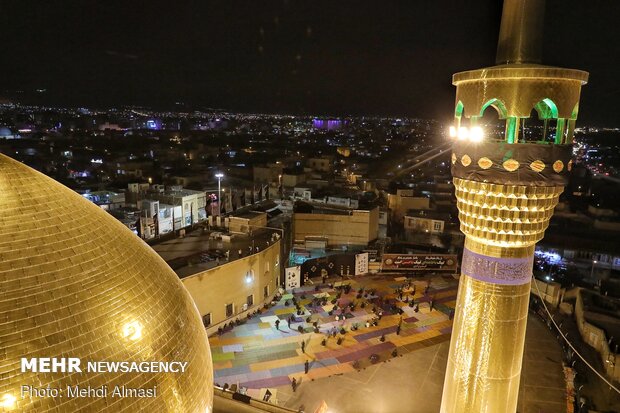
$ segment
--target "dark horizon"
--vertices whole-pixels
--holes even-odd
[[[339,2],[259,1],[248,4],[219,0],[208,1],[150,2],[91,1],[87,7],[79,1],[14,2],[0,6],[4,30],[0,43],[8,61],[0,68],[0,96],[22,103],[61,106],[109,107],[130,105],[174,109],[174,102],[184,102],[186,108],[220,108],[231,112],[288,114],[374,116],[406,116],[449,121],[455,100],[452,73],[494,65],[501,10],[500,1],[480,0],[473,2],[435,1]],[[547,0],[543,57],[545,64],[590,71],[590,83],[583,88],[578,125],[618,126],[614,102],[620,91],[615,74],[620,58],[620,49],[606,41],[617,36],[616,22],[620,17],[620,4],[609,1],[590,2]]]

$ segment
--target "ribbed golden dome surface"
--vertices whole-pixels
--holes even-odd
[[[100,208],[64,186],[18,162],[0,154],[0,411],[41,412],[210,412],[212,407],[213,383],[211,355],[205,331],[194,303],[175,274],[157,254],[123,225]],[[172,362],[188,362],[185,373],[89,373],[84,370],[86,361]],[[82,373],[21,373],[20,359],[33,357],[76,357],[81,359]],[[60,388],[78,385],[82,388],[107,386],[108,397],[70,397],[63,390],[60,397],[22,397],[22,385],[38,388]],[[110,395],[115,386],[152,389],[156,385],[157,397],[114,397]]]

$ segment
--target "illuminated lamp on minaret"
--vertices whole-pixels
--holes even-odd
[[[455,141],[451,161],[461,228],[466,237],[461,269],[461,276],[440,413],[512,413],[516,411],[532,276],[535,244],[542,239],[572,166],[572,143],[581,89],[588,79],[588,72],[540,65],[545,0],[504,0],[496,66],[458,73],[453,76],[453,84],[457,87],[454,125],[449,129]],[[484,138],[480,119],[490,105],[506,123],[503,139]],[[543,122],[542,135],[533,142],[525,131],[525,124],[533,110]]]

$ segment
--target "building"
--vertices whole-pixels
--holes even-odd
[[[306,162],[307,167],[311,168],[314,172],[328,173],[333,172],[333,167],[334,159],[331,157],[321,157],[319,158],[308,158]]]
[[[99,206],[103,209],[108,211],[116,209],[124,206],[125,202],[125,193],[118,193],[110,191],[89,191],[82,194],[85,198]]]
[[[271,301],[280,284],[281,267],[280,260],[280,241],[276,241],[268,247],[263,249],[256,253],[183,278],[181,281],[194,300],[209,334],[215,333],[219,327],[226,322],[245,317],[248,312],[254,311],[259,308],[267,301]]]
[[[231,233],[239,233],[248,234],[259,228],[263,228],[267,226],[267,212],[251,211],[245,211],[243,212],[229,217],[229,226],[228,228]]]
[[[283,187],[291,188],[299,185],[306,182],[307,177],[305,172],[288,171],[283,173],[282,176],[281,183]]]
[[[424,210],[410,210],[404,218],[404,225],[405,231],[414,232],[418,232],[436,234],[443,234],[446,223],[449,222],[449,215],[444,213],[439,213],[434,211]]]
[[[572,144],[581,88],[588,78],[587,72],[540,65],[544,7],[544,1],[522,0],[505,0],[503,10],[496,62],[497,66],[454,74],[453,80],[456,90],[454,121],[451,134],[455,139],[451,161],[461,228],[466,237],[461,267],[461,275],[440,413],[480,412],[514,413],[517,408],[535,245],[542,239],[572,166]],[[478,123],[487,110],[496,111],[500,120],[505,121],[505,135],[499,140],[483,139],[484,132]],[[523,122],[534,110],[545,125],[540,134],[528,141]]]
[[[0,262],[2,321],[4,327],[0,331],[1,375],[0,396],[2,411],[28,411],[167,412],[209,412],[213,405],[213,373],[211,355],[206,333],[192,299],[170,267],[137,237],[109,214],[80,195],[21,163],[0,154],[0,202],[4,223],[0,228],[3,251],[9,251]],[[80,359],[84,369],[87,361],[123,361],[139,363],[145,361],[145,350],[149,361],[190,361],[181,374],[158,372],[145,373],[110,371],[105,374],[66,372],[44,374],[22,370],[21,358],[68,357]],[[155,382],[157,386],[157,397],[48,397],[23,397],[22,387],[66,389],[69,385],[82,388],[107,386],[110,392],[117,386],[152,389]]]
[[[271,184],[274,183],[278,183],[278,185],[283,173],[283,166],[280,164],[268,164],[264,166],[253,166],[253,182],[262,184],[267,183]]]
[[[388,194],[388,208],[390,209],[393,219],[397,221],[401,221],[409,210],[431,209],[430,198],[426,197],[414,196],[414,190],[399,189],[396,194]]]
[[[164,213],[166,217],[170,217],[174,224],[174,231],[191,226],[199,222],[206,220],[207,215],[206,206],[206,192],[184,189],[179,186],[169,186],[142,184],[133,183],[128,185],[128,190],[126,197],[128,203],[134,203],[143,210],[142,216],[153,221],[148,224],[156,225],[154,218],[159,215],[159,204],[165,204],[170,206],[169,211]]]
[[[293,198],[308,201],[314,203],[318,203],[355,209],[359,208],[359,200],[351,197],[353,194],[348,195],[341,190],[337,194],[331,195],[333,191],[326,190],[320,187],[313,186],[313,188],[307,187],[295,187],[293,191]],[[315,196],[312,195],[314,190]],[[316,194],[320,194],[317,197]]]
[[[329,207],[313,204],[307,212],[294,212],[293,219],[294,244],[304,244],[308,238],[314,241],[318,238],[324,238],[328,247],[344,246],[357,247],[363,247],[378,237],[379,208],[375,207],[367,210],[332,206]]]

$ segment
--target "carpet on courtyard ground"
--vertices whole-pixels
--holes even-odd
[[[351,287],[347,294],[341,282],[334,285],[316,283],[285,293],[276,304],[222,334],[210,337],[214,368],[215,382],[221,386],[225,384],[245,387],[251,397],[261,397],[265,389],[290,384],[293,379],[312,380],[353,371],[378,362],[448,340],[450,335],[458,285],[458,281],[450,275],[417,276],[409,278],[386,275],[369,275],[349,278],[343,282]],[[377,325],[371,325],[380,316]],[[305,373],[306,360],[309,370]],[[280,320],[278,329],[275,320]]]

